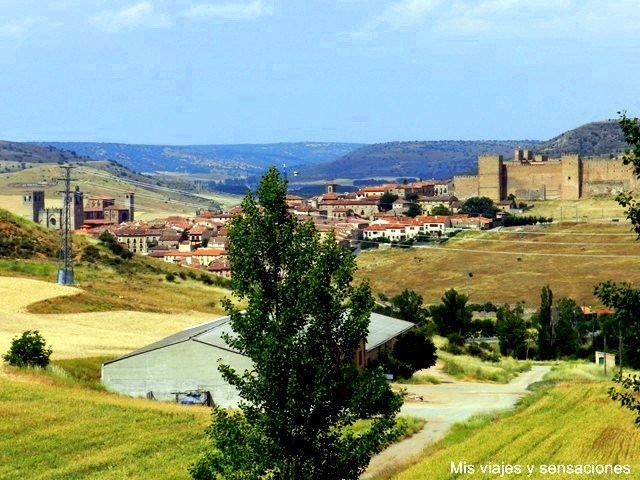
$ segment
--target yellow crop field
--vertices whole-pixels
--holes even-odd
[[[450,288],[469,294],[471,302],[515,303],[523,300],[527,307],[538,308],[541,286],[549,284],[556,298],[570,297],[583,305],[594,305],[597,301],[592,294],[593,287],[599,282],[611,279],[618,281],[640,282],[640,243],[628,224],[579,222],[581,223],[555,223],[547,226],[519,227],[486,232],[472,231],[462,232],[439,247],[379,250],[364,251],[358,258],[358,278],[369,278],[373,292],[394,295],[405,289],[415,290],[423,296],[426,303],[438,303],[444,291]]]
[[[640,429],[634,427],[633,416],[608,398],[606,392],[611,382],[565,382],[557,385],[546,394],[539,396],[527,407],[493,420],[475,419],[480,426],[473,427],[474,422],[454,429],[446,439],[427,449],[418,462],[410,468],[392,478],[396,480],[494,479],[498,478],[569,479],[618,478],[628,480],[640,478]],[[588,473],[596,467],[608,471],[620,471],[619,475]],[[513,473],[500,475],[508,470]],[[491,472],[483,473],[483,467]],[[588,474],[579,474],[580,469]]]

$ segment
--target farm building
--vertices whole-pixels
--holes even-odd
[[[151,396],[159,400],[174,400],[179,393],[194,391],[209,391],[215,404],[225,407],[237,406],[239,399],[236,389],[225,381],[217,368],[220,363],[228,364],[238,371],[252,368],[252,363],[249,358],[230,348],[223,339],[225,334],[232,334],[230,319],[228,316],[189,328],[106,363],[102,367],[102,383],[110,390],[121,394],[138,397]],[[364,347],[356,353],[356,360],[359,366],[376,358],[382,348],[392,346],[398,336],[411,328],[412,323],[378,314],[371,313],[369,331]]]

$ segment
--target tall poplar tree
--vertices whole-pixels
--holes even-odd
[[[357,479],[371,458],[396,436],[394,415],[401,409],[402,397],[389,389],[381,370],[357,370],[354,360],[356,352],[366,338],[373,300],[368,284],[352,285],[355,260],[349,251],[337,245],[332,235],[321,239],[312,222],[300,222],[288,213],[285,201],[287,183],[273,167],[261,179],[256,198],[248,192],[242,204],[243,213],[231,222],[229,230],[233,293],[247,305],[244,314],[227,299],[223,305],[230,316],[233,333],[226,340],[230,347],[251,358],[254,369],[240,373],[227,365],[221,367],[224,378],[238,390],[243,400],[238,411],[230,412],[214,407],[212,423],[207,431],[211,444],[208,451],[190,470],[195,479]],[[372,418],[370,429],[356,434],[349,427],[360,418]]]

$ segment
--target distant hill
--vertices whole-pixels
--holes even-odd
[[[68,151],[52,146],[41,146],[32,144],[7,141],[0,140],[0,161],[6,162],[29,163],[51,163],[77,161],[79,158],[77,153]]]
[[[627,147],[624,137],[617,120],[607,120],[588,123],[577,128],[566,132],[538,145],[535,149],[538,152],[548,154],[551,156],[558,156],[564,153],[577,153],[584,156],[602,155],[623,152]]]
[[[300,180],[315,180],[335,178],[411,177],[426,178],[449,178],[456,174],[474,171],[477,166],[477,156],[481,154],[496,153],[511,157],[515,148],[535,148],[540,142],[535,140],[527,140],[489,141],[421,141],[381,143],[362,147],[332,162],[302,171],[299,176]]]
[[[72,151],[95,159],[111,159],[133,170],[141,172],[157,172],[162,171],[186,173],[215,173],[222,179],[229,177],[243,177],[262,174],[271,164],[280,167],[284,164],[292,169],[329,162],[359,148],[363,144],[312,142],[265,144],[172,146],[168,145],[138,145],[115,143],[38,142],[38,145],[54,147]]]

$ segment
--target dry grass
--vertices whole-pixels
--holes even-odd
[[[426,303],[438,303],[445,290],[453,288],[463,293],[469,292],[471,302],[515,303],[522,300],[530,307],[538,307],[541,286],[549,283],[556,297],[572,297],[580,304],[590,305],[596,302],[591,290],[598,282],[608,280],[640,282],[640,243],[627,225],[607,223],[563,223],[549,226],[505,229],[524,233],[486,232],[466,232],[455,237],[440,248],[421,248],[366,251],[358,257],[358,278],[368,277],[374,292],[383,292],[391,297],[407,288],[422,294]]]
[[[613,219],[618,219],[622,221],[624,218],[624,209],[614,200],[610,198],[588,198],[579,200],[553,200],[524,202],[533,206],[532,210],[527,210],[526,215],[530,215],[550,217],[557,221],[575,221],[592,220],[605,221]]]
[[[40,301],[44,298],[61,298],[61,295],[73,295],[78,293],[79,289],[61,286],[53,283],[23,278],[0,277],[0,292],[3,298],[2,317],[0,324],[0,352],[7,352],[12,338],[19,335],[26,330],[39,330],[53,349],[53,358],[66,358],[124,354],[187,327],[220,316],[223,312],[219,309],[215,312],[209,313],[184,311],[171,314],[125,311],[54,314],[35,314],[26,312],[26,307],[34,301]],[[175,309],[180,308],[183,304],[180,296],[176,294],[174,298]],[[162,298],[163,294],[157,294],[156,298]]]

